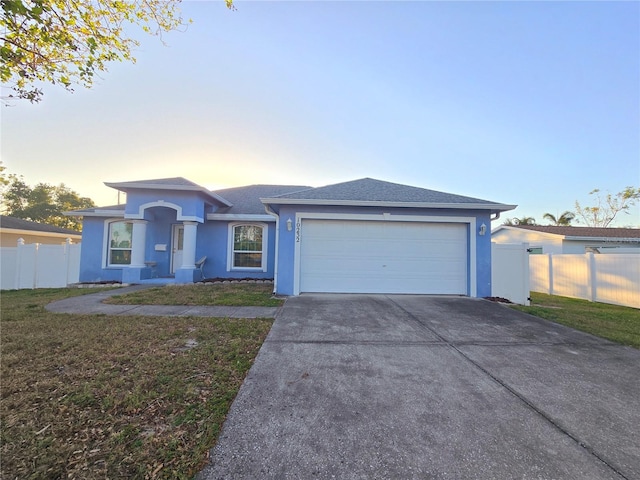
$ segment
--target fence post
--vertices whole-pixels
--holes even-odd
[[[588,283],[589,281],[588,290],[589,300],[593,302],[595,301],[597,292],[596,293],[597,285],[597,274],[595,261],[595,257],[593,252],[588,252],[586,255],[587,267]]]
[[[20,289],[21,277],[22,263],[23,251],[25,243],[24,238],[18,238],[17,242],[16,263],[16,268],[14,280],[14,285],[15,289]]]
[[[525,293],[524,300],[524,305],[529,307],[531,302],[530,273],[530,254],[529,243],[524,242],[522,245],[522,254],[521,258],[522,262],[522,271],[524,272],[523,279],[523,289]]]
[[[552,259],[553,254],[549,252],[548,257],[548,280],[549,278],[548,287],[548,291],[549,295],[553,295],[554,290],[553,273],[553,257]]]
[[[68,286],[69,282],[70,259],[70,252],[71,238],[67,237],[64,244],[64,251],[65,273],[65,286]]]
[[[39,288],[40,273],[40,269],[38,264],[40,253],[39,251],[40,243],[34,243],[35,250],[34,253],[34,259],[33,284],[31,288],[34,289]]]

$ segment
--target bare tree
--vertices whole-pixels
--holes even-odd
[[[640,200],[640,188],[637,188],[629,186],[616,194],[607,193],[605,197],[602,197],[599,189],[595,189],[589,193],[595,197],[595,205],[591,206],[582,206],[577,200],[575,203],[576,213],[579,218],[578,221],[583,221],[587,226],[594,227],[608,227],[620,212],[629,213],[628,210]]]

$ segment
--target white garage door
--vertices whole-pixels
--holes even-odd
[[[301,227],[300,260],[300,292],[371,293],[467,294],[467,225],[457,223],[433,223],[327,220],[303,219]]]

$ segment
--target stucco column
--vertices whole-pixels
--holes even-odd
[[[129,268],[145,268],[145,257],[146,233],[147,221],[143,220],[133,220],[132,237],[131,263]]]
[[[190,221],[184,221],[183,255],[182,264],[181,268],[186,269],[196,269],[195,263],[197,227],[198,223]]]

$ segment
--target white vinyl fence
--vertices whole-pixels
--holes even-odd
[[[640,254],[599,254],[587,253],[585,254],[552,254],[530,255],[529,261],[530,267],[530,285],[531,291],[549,294],[583,299],[600,302],[640,308]]]
[[[73,245],[68,238],[66,243],[61,245],[33,244],[25,245],[23,240],[19,238],[17,247],[0,247],[0,289],[24,289],[65,287],[70,284],[79,282],[80,255],[81,244]]]
[[[524,243],[516,244],[500,244],[492,243],[492,296],[507,299],[512,302],[523,305],[530,305],[529,266],[529,254],[527,250],[528,244]]]

